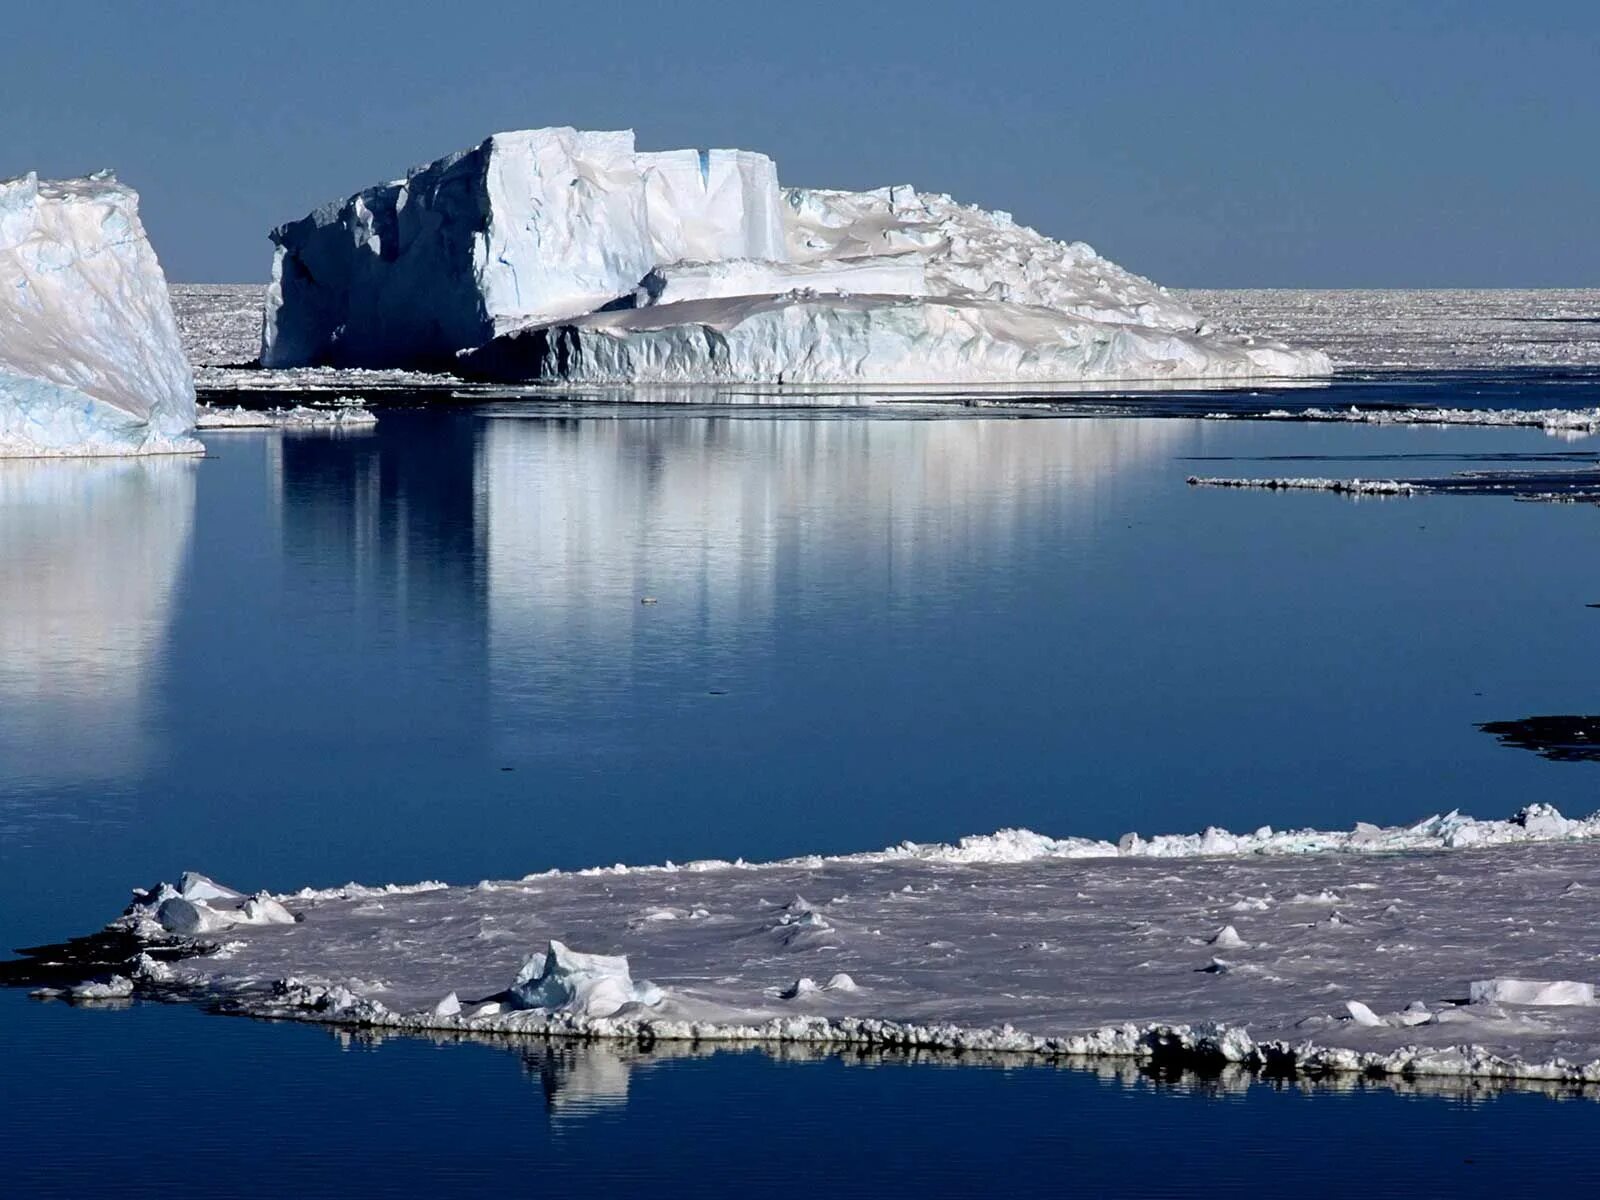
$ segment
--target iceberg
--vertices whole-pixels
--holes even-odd
[[[442,369],[500,382],[609,384],[734,382],[809,385],[954,385],[1321,376],[1332,370],[1326,354],[1217,330],[1166,290],[1111,263],[1082,242],[1063,243],[1020,225],[1010,216],[902,185],[863,192],[780,187],[772,159],[742,150],[635,151],[633,133],[558,128],[503,133],[279,228],[262,338],[262,365]]]
[[[191,369],[182,348],[163,273],[139,219],[137,194],[104,172],[83,179],[43,181],[33,174],[0,182],[0,457],[88,456],[200,452],[200,444],[188,436],[195,423],[195,394]]]

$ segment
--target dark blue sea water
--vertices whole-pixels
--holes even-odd
[[[1582,468],[1600,447],[1524,429],[1400,428],[1129,416],[1090,418],[503,405],[431,408],[397,403],[370,435],[217,434],[197,463],[0,463],[0,936],[8,948],[89,931],[119,912],[129,889],[192,867],[247,889],[427,878],[468,881],[558,866],[856,850],[1023,825],[1055,835],[1398,822],[1449,808],[1500,817],[1535,799],[1585,814],[1596,807],[1597,768],[1499,744],[1478,723],[1600,711],[1600,508],[1459,495],[1394,499],[1193,490],[1186,475],[1438,476],[1455,470]],[[740,1194],[795,1186],[843,1193],[1169,1194],[1280,1178],[1311,1194],[1522,1191],[1543,1169],[1595,1181],[1583,1139],[1600,1129],[1600,1104],[1526,1095],[1488,1099],[1127,1081],[1066,1069],[778,1059],[756,1052],[667,1061],[434,1043],[342,1044],[324,1031],[223,1019],[183,1008],[75,1009],[0,991],[0,1133],[8,1195],[79,1195],[114,1182],[131,1194],[465,1195],[627,1184],[674,1194]],[[1356,380],[1294,403],[1398,402],[1481,405],[1486,379]],[[1600,404],[1594,379],[1539,387],[1511,378],[1524,407]]]

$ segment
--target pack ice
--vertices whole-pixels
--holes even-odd
[[[633,133],[556,128],[503,133],[279,228],[261,346],[263,366],[454,367],[471,376],[512,382],[866,384],[917,385],[1315,376],[1331,370],[1326,354],[1218,331],[1165,290],[1109,262],[1085,244],[1057,242],[996,213],[903,186],[862,193],[781,187],[771,158],[739,150],[636,151]]]
[[[104,172],[81,180],[43,181],[34,174],[0,182],[0,457],[150,454],[200,451],[200,445],[187,436],[195,423],[195,394],[191,370],[181,346],[164,276],[139,219],[137,194]]]

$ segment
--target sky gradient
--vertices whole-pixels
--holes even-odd
[[[1261,0],[965,3],[649,3],[565,4],[244,0],[223,4],[152,0],[140,5],[84,0],[69,6],[20,5],[5,18],[8,54],[0,79],[0,174],[78,175],[107,165],[142,192],[145,222],[174,281],[262,281],[270,268],[268,228],[499,130],[561,124],[637,130],[641,149],[731,145],[771,153],[785,183],[857,188],[904,182],[1012,213],[1049,235],[1087,241],[1111,258],[1167,284],[1187,286],[1600,286],[1600,153],[1600,6],[1586,0],[1281,3]]]

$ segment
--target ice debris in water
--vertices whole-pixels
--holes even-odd
[[[1216,488],[1240,489],[1325,491],[1339,494],[1360,495],[1409,496],[1427,490],[1424,486],[1405,481],[1389,480],[1350,480],[1310,477],[1260,478],[1238,478],[1191,476],[1185,480],[1190,486]]]
[[[134,981],[124,975],[113,975],[107,979],[80,983],[69,988],[66,993],[72,1000],[97,1000],[122,999],[132,996],[134,989]]]
[[[655,1006],[664,998],[660,989],[647,981],[633,983],[627,958],[578,952],[555,940],[551,940],[544,955],[528,959],[507,994],[514,1007],[587,1017],[610,1017],[629,1004]]]
[[[1274,410],[1263,415],[1269,418],[1327,422],[1343,422],[1388,425],[1465,425],[1526,427],[1541,428],[1551,432],[1600,433],[1600,408],[1524,410],[1510,409],[1491,410],[1442,408],[1366,409],[1353,406],[1343,410],[1308,408],[1298,413],[1282,410]]]
[[[377,416],[360,402],[347,397],[338,397],[328,406],[295,405],[290,407],[281,407],[248,409],[242,406],[227,407],[202,404],[197,408],[197,428],[208,431],[277,429],[288,430],[336,430],[369,429],[377,425]]]

